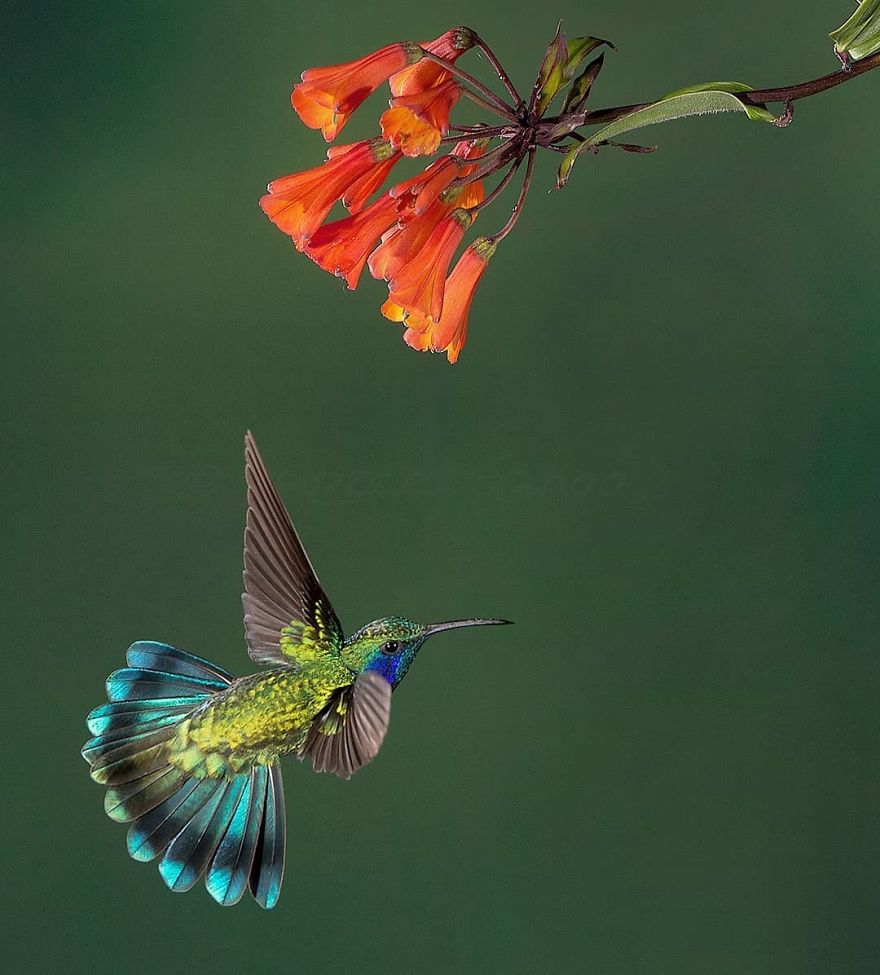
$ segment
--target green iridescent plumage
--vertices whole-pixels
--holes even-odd
[[[204,659],[165,644],[142,640],[128,648],[127,665],[107,679],[108,703],[93,709],[86,721],[93,736],[81,750],[95,781],[106,786],[105,811],[115,821],[130,823],[127,842],[131,857],[145,861],[159,858],[160,874],[171,891],[189,891],[202,877],[211,896],[224,907],[238,902],[248,888],[261,907],[273,908],[280,893],[285,853],[285,807],[279,759],[287,753],[312,760],[313,769],[347,778],[377,755],[388,729],[391,697],[425,640],[434,633],[458,627],[507,622],[493,619],[469,619],[425,626],[396,616],[368,623],[347,640],[249,433],[245,445],[248,506],[244,551],[244,617],[249,656],[269,668],[239,679]]]

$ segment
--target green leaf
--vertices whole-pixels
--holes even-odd
[[[847,55],[854,61],[860,60],[880,50],[880,0],[862,0],[852,17],[838,29],[830,34],[838,53]]]
[[[573,147],[564,157],[557,178],[557,185],[560,189],[569,179],[573,165],[581,152],[595,147],[600,143],[616,138],[628,132],[644,127],[690,116],[727,112],[742,112],[750,119],[771,122],[775,121],[773,114],[766,108],[744,104],[735,94],[753,90],[745,84],[730,82],[713,82],[672,92],[654,103],[622,117],[592,133],[586,140]]]
[[[581,64],[593,51],[602,46],[615,47],[612,42],[591,36],[584,36],[567,41],[568,57],[563,72],[567,84],[572,79]]]
[[[562,31],[560,23],[555,36],[548,47],[535,86],[536,109],[539,116],[544,113],[558,93],[571,82],[583,61],[597,48],[604,45],[614,48],[612,43],[606,40],[589,36],[580,37],[568,40]]]
[[[720,92],[733,95],[755,90],[751,86],[737,82],[712,82],[676,90],[664,96],[664,100],[683,95],[711,92]],[[751,105],[736,99],[739,109],[744,111],[751,120],[759,121],[774,122],[776,117],[769,110],[762,106]],[[717,112],[735,110],[735,109],[714,108],[705,110],[709,112]]]
[[[533,97],[540,116],[563,85],[563,69],[568,57],[568,46],[565,36],[562,31],[562,22],[560,21],[555,35],[548,46],[535,83]]]
[[[583,73],[575,80],[564,101],[561,114],[578,113],[584,111],[593,83],[604,65],[604,53],[588,64]]]

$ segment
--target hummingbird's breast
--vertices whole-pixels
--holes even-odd
[[[313,718],[326,706],[335,690],[351,683],[356,676],[338,660],[326,661],[301,669],[284,668],[269,670],[241,678],[200,707],[181,727],[171,745],[173,763],[193,775],[214,776],[237,772],[257,764],[270,764],[282,755],[297,751],[304,742]]]

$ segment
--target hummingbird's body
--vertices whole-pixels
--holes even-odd
[[[203,875],[210,894],[223,906],[238,902],[248,885],[257,902],[268,909],[277,902],[283,873],[286,823],[279,758],[290,753],[311,760],[316,771],[330,771],[345,779],[374,758],[384,740],[390,717],[391,694],[404,677],[422,644],[433,633],[454,627],[507,622],[499,620],[461,620],[425,626],[396,616],[366,624],[347,641],[249,433],[246,439],[247,516],[243,602],[249,655],[269,668],[239,679],[201,658],[165,644],[143,641],[129,647],[126,666],[107,679],[108,703],[92,710],[87,721],[93,736],[82,749],[95,780],[108,786],[104,807],[111,818],[129,823],[128,852],[139,861],[162,857],[158,867],[168,887],[176,891],[189,890]]]
[[[280,669],[262,672],[238,679],[229,688],[208,701],[180,725],[169,747],[171,763],[198,777],[244,771],[256,765],[270,765],[283,755],[297,752],[304,742],[311,722],[329,702],[334,691],[352,684],[356,675],[341,666],[320,664],[299,672]]]
[[[312,722],[328,706],[335,695],[351,687],[372,651],[385,642],[385,636],[410,621],[388,619],[371,624],[377,635],[348,641],[338,654],[296,654],[296,646],[290,652],[297,666],[266,670],[235,680],[228,689],[212,698],[180,726],[173,742],[174,762],[194,774],[211,774],[203,766],[216,767],[218,758],[228,768],[237,771],[259,764],[270,764],[283,755],[297,752],[302,748]]]

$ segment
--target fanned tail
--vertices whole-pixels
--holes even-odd
[[[93,736],[82,749],[94,780],[107,786],[104,809],[114,821],[131,823],[127,838],[128,853],[136,860],[149,861],[161,856],[159,871],[170,891],[189,891],[203,876],[210,895],[224,907],[237,903],[248,888],[262,908],[273,908],[279,897],[284,865],[285,819],[281,772],[277,766],[258,766],[230,777],[200,778],[191,776],[170,763],[168,745],[183,721],[210,697],[226,689],[235,678],[222,669],[201,658],[165,644],[145,641],[132,644],[127,653],[128,666],[111,674],[106,683],[109,702],[94,709],[86,721]]]

